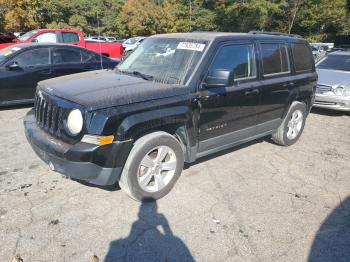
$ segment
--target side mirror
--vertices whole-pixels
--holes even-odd
[[[40,42],[38,40],[38,39],[35,38],[31,40],[31,42],[36,43]]]
[[[13,62],[12,62],[5,67],[9,70],[18,70],[20,68],[19,64],[15,61]]]
[[[222,70],[221,69],[217,70],[209,71],[209,72],[204,82],[204,86],[207,88],[214,87],[221,87],[232,86],[234,82],[234,74],[232,71],[226,70]]]

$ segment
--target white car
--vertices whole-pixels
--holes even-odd
[[[86,41],[95,42],[115,42],[118,40],[114,37],[102,36],[91,36],[93,37],[89,37],[85,38]]]
[[[133,37],[124,41],[122,45],[123,45],[124,50],[124,54],[127,55],[139,46],[146,38],[147,37]]]

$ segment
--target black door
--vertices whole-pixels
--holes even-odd
[[[292,92],[296,91],[296,87],[294,79],[291,73],[290,53],[288,44],[283,42],[267,42],[263,43],[260,43],[261,63],[262,67],[261,86],[261,99],[260,112],[258,122],[265,125],[267,129],[273,129],[278,127],[283,114],[289,99]]]
[[[20,53],[8,62],[0,70],[0,104],[26,102],[31,102],[34,98],[35,90],[38,82],[53,77],[50,62],[50,48],[41,48],[39,47],[34,49],[23,51],[25,52]]]
[[[206,151],[223,146],[235,141],[239,141],[251,136],[255,135],[254,131],[257,121],[257,117],[259,102],[259,82],[257,76],[257,70],[255,54],[255,48],[253,43],[244,43],[240,44],[226,44],[220,47],[209,68],[208,74],[215,70],[228,70],[234,72],[234,83],[232,86],[218,87],[209,87],[198,92],[201,106],[199,125],[199,152]]]
[[[91,52],[83,50],[77,47],[58,47],[53,49],[53,69],[55,73],[55,76],[62,76],[71,74],[100,69],[100,63],[97,58],[92,55],[88,56]]]

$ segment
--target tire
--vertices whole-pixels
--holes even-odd
[[[151,201],[159,199],[168,194],[175,184],[182,171],[184,163],[184,154],[181,146],[177,139],[168,133],[159,131],[145,135],[136,141],[128,157],[121,175],[119,182],[120,187],[132,198],[138,201]]]
[[[306,115],[307,115],[306,110],[306,105],[303,103],[295,101],[291,105],[289,110],[280,126],[272,136],[273,141],[278,144],[284,146],[288,146],[292,145],[297,142],[303,131],[305,125]],[[296,115],[302,118],[295,119]]]

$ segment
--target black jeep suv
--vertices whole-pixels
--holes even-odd
[[[110,185],[117,182],[132,197],[137,200],[158,199],[169,192],[182,172],[184,162],[190,163],[203,156],[264,136],[271,136],[276,143],[282,145],[292,145],[298,140],[303,130],[306,118],[313,103],[317,79],[311,51],[308,42],[299,36],[257,32],[245,34],[197,32],[191,33],[157,35],[147,39],[113,71],[96,71],[57,78],[38,83],[34,108],[28,113],[24,121],[27,138],[36,153],[54,170],[76,179],[99,185]]]

